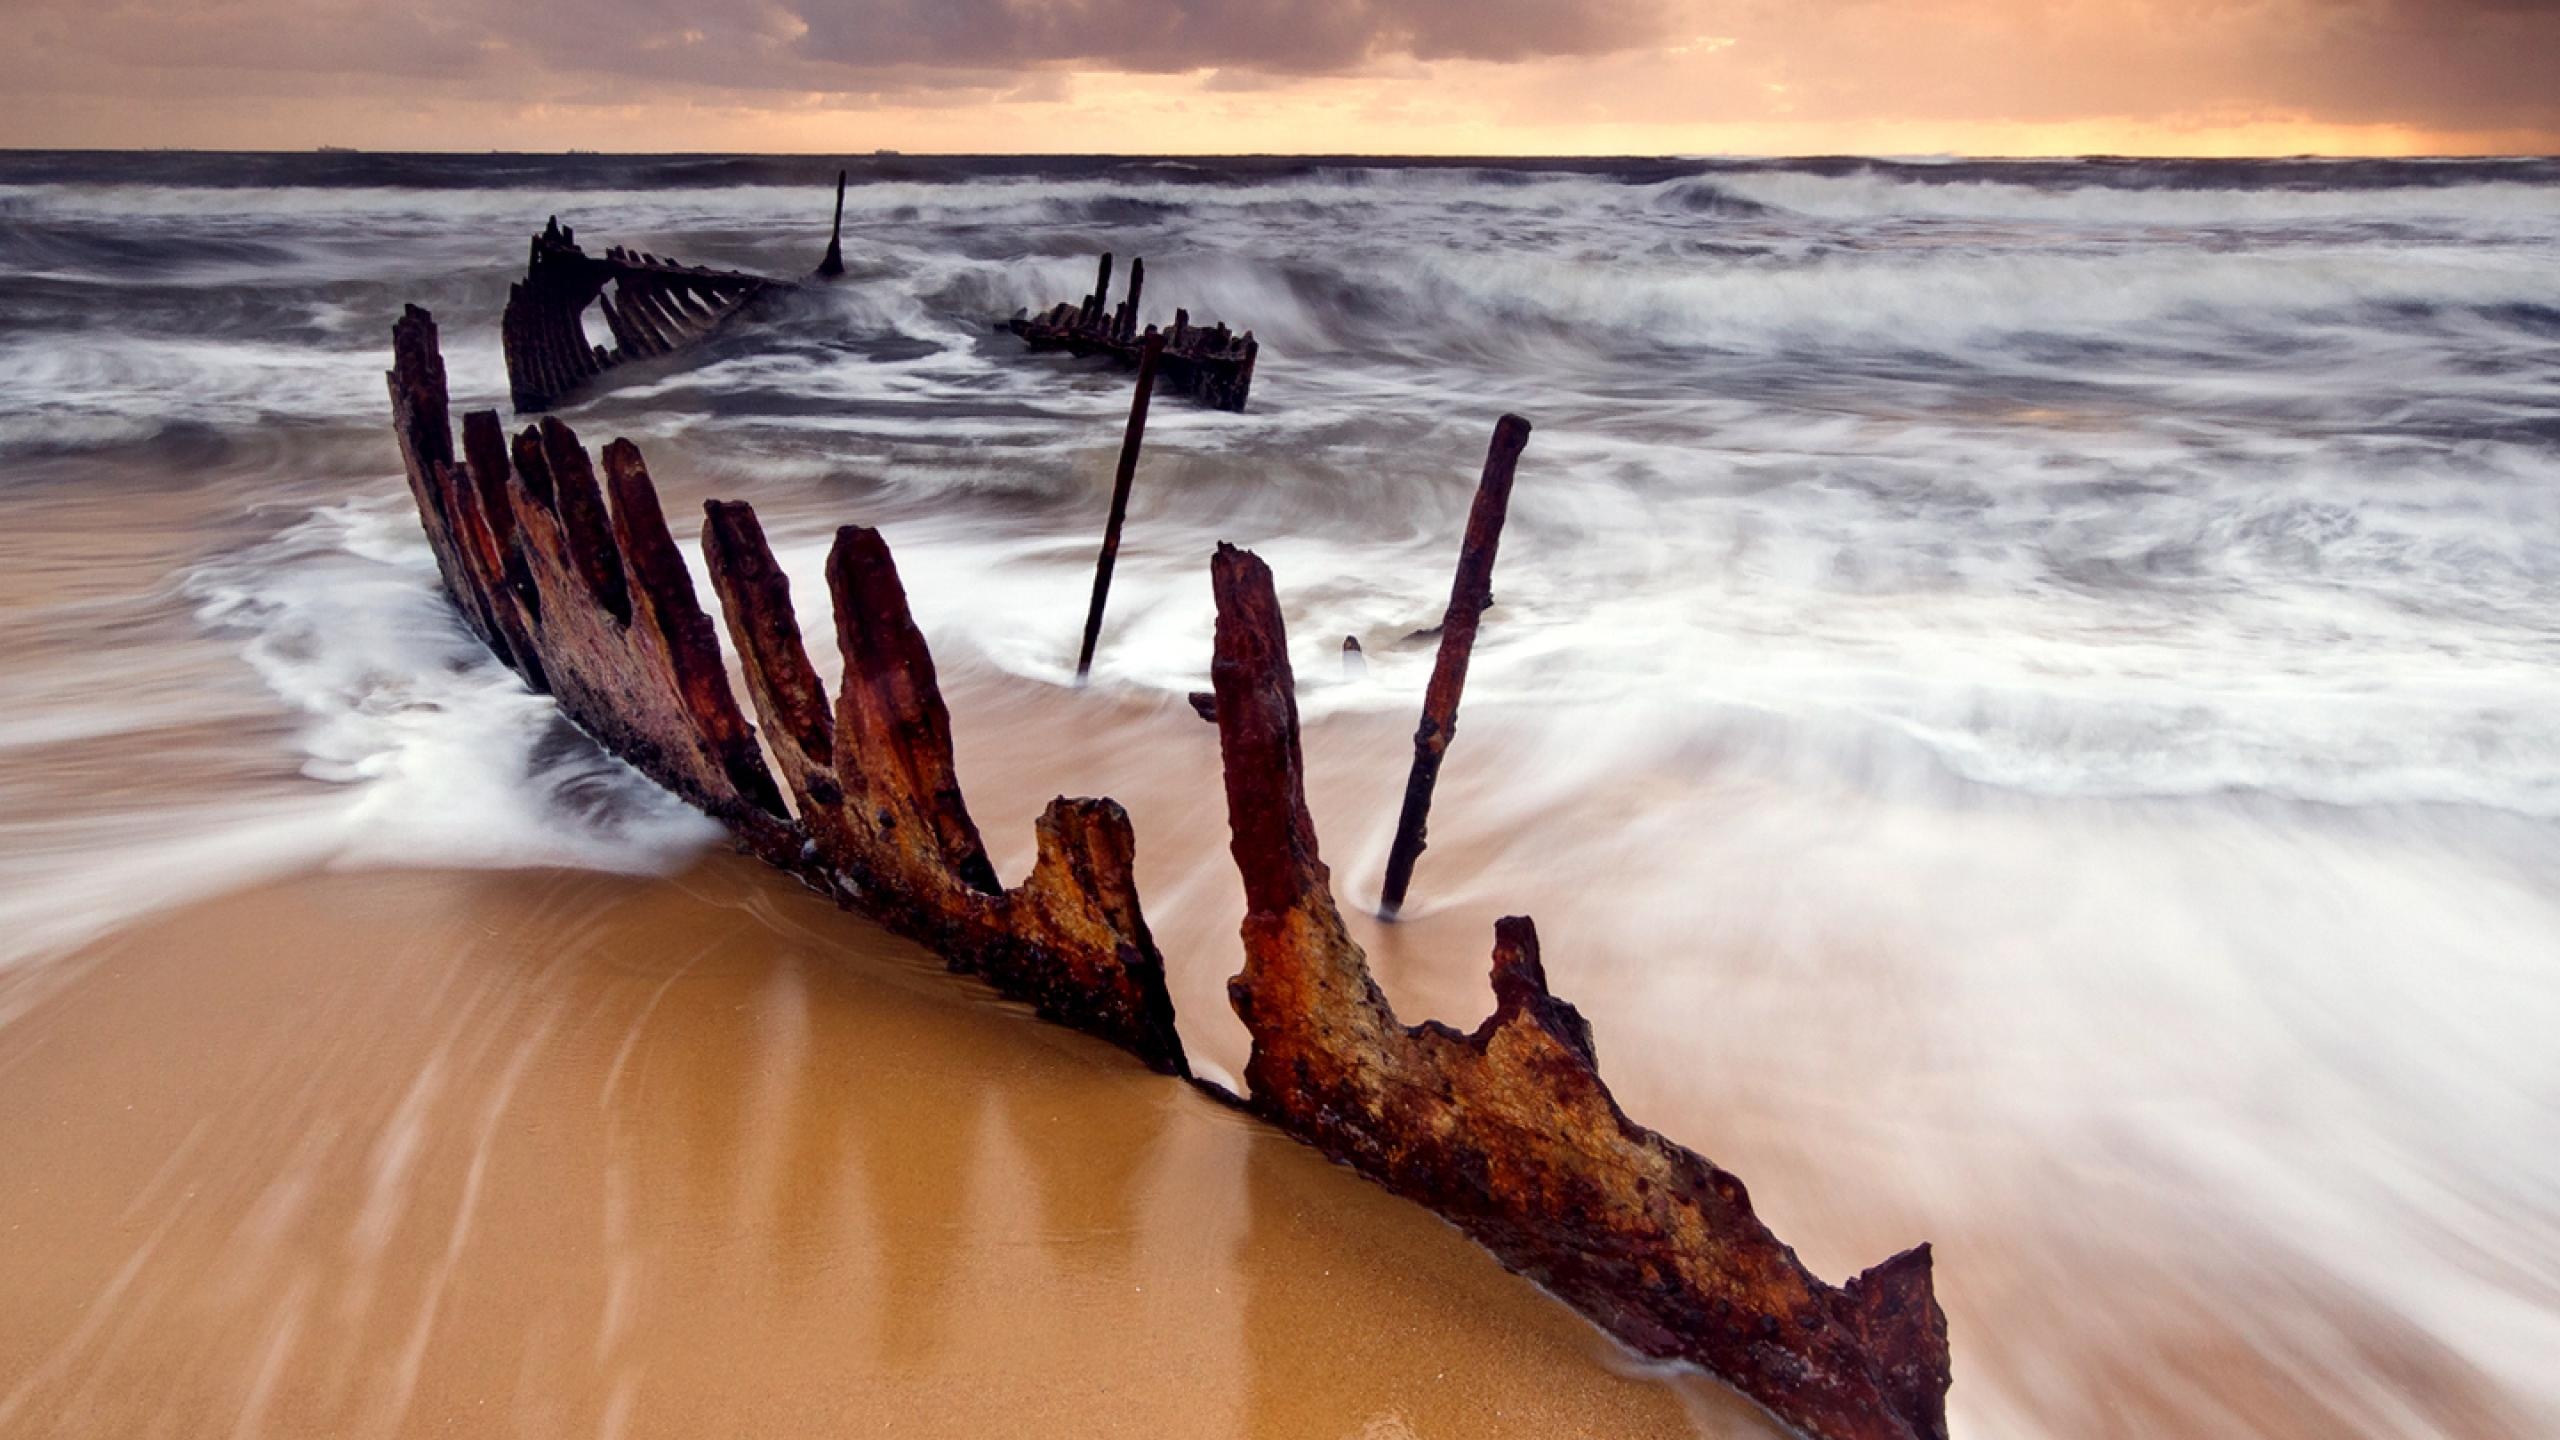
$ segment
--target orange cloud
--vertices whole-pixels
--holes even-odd
[[[2560,7],[2534,0],[1461,0],[754,0],[560,0],[537,8],[471,0],[359,5],[355,0],[25,1],[18,48],[0,59],[0,142],[16,145],[592,149],[1438,153],[2503,153],[2560,150],[2560,92],[2547,73],[2560,48]]]

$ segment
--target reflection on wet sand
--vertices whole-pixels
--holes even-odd
[[[0,1034],[0,1152],[12,1157],[0,1211],[12,1254],[12,1296],[0,1309],[0,1433],[17,1435],[799,1434],[1128,1434],[1616,1436],[1771,1433],[1704,1380],[1632,1372],[1599,1336],[1430,1218],[1101,1045],[1039,1025],[747,863],[721,856],[671,883],[554,872],[405,872],[301,878],[178,911],[90,947],[76,975]]]

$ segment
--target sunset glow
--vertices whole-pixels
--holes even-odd
[[[434,7],[281,0],[106,7],[37,0],[0,72],[0,142],[15,146],[835,152],[1591,154],[2512,154],[2560,150],[2560,9],[2523,0],[2089,0],[2062,6],[1978,0],[1780,6],[1747,0],[1587,0],[1459,6],[1440,0],[1144,5],[1118,0],[1038,5],[802,0],[729,8],[640,0],[585,0],[532,13],[479,0]]]

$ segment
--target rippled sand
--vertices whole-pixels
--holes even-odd
[[[572,874],[415,872],[306,878],[177,911],[74,956],[67,981],[0,1036],[0,1227],[10,1259],[0,1311],[0,1434],[17,1436],[736,1435],[1657,1435],[1773,1433],[1708,1384],[1641,1374],[1594,1332],[1433,1220],[1194,1091],[983,997],[920,954],[726,856],[666,882]]]

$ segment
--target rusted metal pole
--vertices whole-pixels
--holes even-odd
[[[1164,343],[1162,333],[1151,330],[1145,335],[1132,403],[1114,481],[1113,495],[1077,664],[1077,680],[1080,685],[1087,678],[1097,646],[1146,421],[1150,398]]]
[[[1507,413],[1497,422],[1466,530],[1433,674],[1427,688],[1422,719],[1415,736],[1415,753],[1381,896],[1381,917],[1395,919],[1405,899],[1416,860],[1425,846],[1426,823],[1437,776],[1456,727],[1457,713],[1481,613],[1491,602],[1491,578],[1517,464],[1531,431],[1529,421]]]
[[[845,270],[840,247],[841,222],[846,192],[848,171],[840,169],[834,216],[829,244],[816,272],[819,277],[831,279],[841,276]]]

